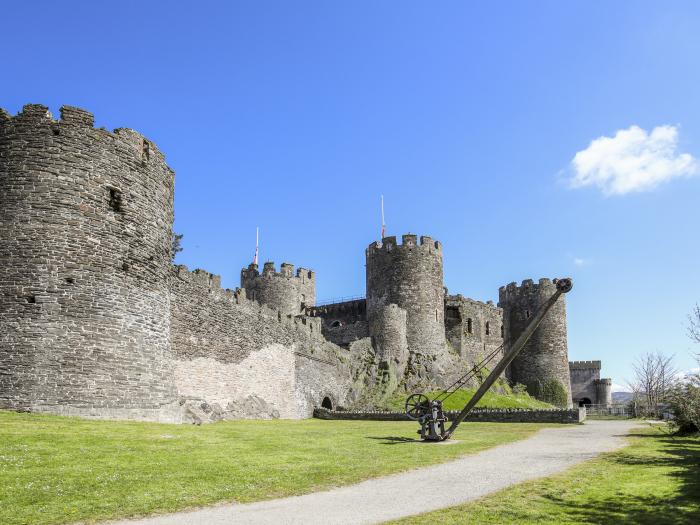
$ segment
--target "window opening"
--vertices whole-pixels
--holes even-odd
[[[116,212],[122,212],[122,195],[120,191],[114,188],[109,188],[109,205],[112,210]]]

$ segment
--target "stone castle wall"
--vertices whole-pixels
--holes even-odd
[[[600,379],[601,361],[577,361],[569,362],[572,399],[575,405],[586,401],[595,404],[597,399],[596,381]]]
[[[347,347],[354,342],[369,336],[369,327],[366,314],[366,299],[349,301],[306,308],[306,314],[313,317],[319,317],[322,321],[322,333],[326,339],[340,346]]]
[[[504,340],[503,311],[491,302],[485,303],[466,298],[461,295],[451,295],[446,297],[445,304],[445,328],[447,339],[454,349],[466,360],[471,363],[476,363],[495,350],[502,347]]]
[[[181,395],[187,398],[205,400],[219,418],[290,418],[309,417],[314,406],[320,406],[324,397],[329,397],[336,403],[344,403],[350,390],[350,373],[343,361],[343,350],[325,340],[321,333],[321,320],[309,317],[292,317],[247,298],[244,290],[221,290],[219,277],[201,270],[189,271],[183,266],[174,267],[171,291],[172,344],[175,361],[175,381]]]
[[[565,295],[561,295],[517,357],[512,362],[509,372],[511,382],[525,384],[528,392],[537,396],[546,387],[548,382],[557,381],[565,390],[568,397],[568,405],[571,406],[571,391],[568,358],[566,312]],[[540,279],[537,285],[531,280],[523,281],[521,287],[513,283],[499,289],[499,307],[503,308],[504,322],[504,333],[507,344],[512,344],[527,326],[531,317],[556,291],[556,285],[549,279]]]
[[[459,296],[445,296],[441,244],[428,237],[403,234],[401,245],[391,236],[366,248],[367,299],[315,307],[315,273],[283,262],[278,273],[272,263],[265,263],[261,274],[256,264],[242,270],[240,291],[222,290],[218,275],[171,265],[174,175],[155,145],[131,129],[95,130],[91,113],[64,105],[60,120],[54,120],[45,106],[29,105],[15,117],[0,111],[0,407],[99,417],[136,418],[165,421],[196,421],[236,418],[309,417],[317,405],[347,406],[378,384],[387,396],[401,383],[407,388],[444,387],[492,350],[515,337],[554,288],[549,280],[501,288],[502,309]],[[510,369],[513,380],[529,385],[555,378],[570,390],[566,344],[566,316],[563,296]],[[602,379],[594,386],[601,399],[610,394]]]
[[[596,404],[608,406],[612,405],[612,380],[609,378],[600,378],[601,365],[601,361],[597,360],[591,361],[577,361],[569,362],[573,404],[581,405]]]
[[[111,132],[93,127],[93,115],[81,109],[62,106],[60,120],[54,120],[44,105],[27,105],[15,118],[0,109],[0,347],[0,407],[102,417],[128,417],[177,421],[177,400],[169,341],[170,309],[168,289],[173,211],[174,175],[153,143],[132,130],[120,129]]]

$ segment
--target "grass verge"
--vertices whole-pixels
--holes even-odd
[[[536,481],[524,483],[470,503],[401,520],[391,523],[404,525],[429,523],[434,524],[581,524],[669,524],[700,523],[700,437],[685,437],[669,436],[656,427],[637,430],[630,436],[630,446],[575,467],[563,473]]]
[[[0,521],[3,525],[72,523],[173,511],[225,501],[245,502],[306,493],[444,461],[530,436],[545,424],[464,423],[454,437],[461,442],[448,446],[432,446],[415,442],[417,425],[412,422],[340,421],[303,420],[299,421],[232,421],[200,426],[86,420],[54,416],[0,411]]]

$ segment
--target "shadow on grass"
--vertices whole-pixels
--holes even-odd
[[[367,439],[377,440],[382,441],[382,445],[393,445],[407,443],[424,443],[421,440],[413,438],[394,436],[377,437],[375,436],[367,436]]]
[[[634,437],[645,439],[653,438],[659,440],[662,444],[658,454],[619,453],[607,459],[621,466],[637,466],[653,468],[659,467],[673,469],[665,474],[679,479],[680,483],[679,489],[671,495],[639,495],[625,494],[621,491],[606,498],[599,498],[581,506],[558,496],[548,496],[549,501],[566,508],[566,514],[576,522],[585,523],[625,523],[662,525],[671,524],[700,523],[700,440],[674,436],[661,437],[657,434],[629,434]]]

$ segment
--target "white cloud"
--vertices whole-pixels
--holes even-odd
[[[573,260],[574,265],[577,266],[581,267],[590,264],[590,260],[588,259],[581,258],[577,257],[574,257]]]
[[[630,389],[629,386],[622,385],[614,383],[611,386],[611,391],[614,392],[629,392]]]
[[[613,137],[600,137],[592,141],[586,150],[578,151],[571,162],[574,174],[570,181],[571,187],[578,188],[589,186],[597,186],[607,196],[624,194],[637,191],[650,190],[674,178],[694,176],[698,171],[698,165],[696,159],[688,153],[677,153],[678,139],[678,130],[675,126],[667,125],[655,127],[650,133],[639,127],[634,125],[627,129],[618,130]]]

